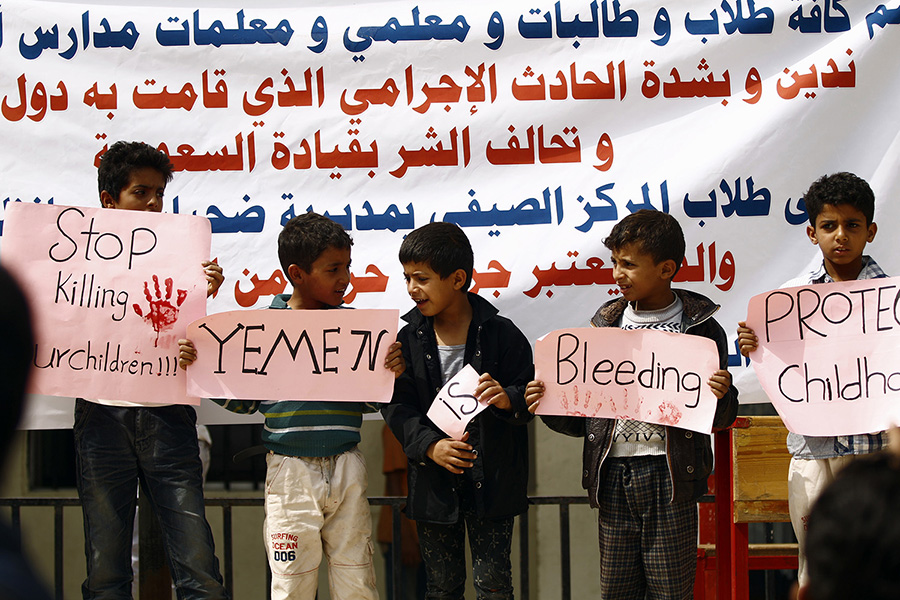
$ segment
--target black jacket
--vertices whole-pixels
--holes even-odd
[[[462,475],[454,475],[428,458],[426,452],[431,443],[449,437],[425,417],[442,384],[438,352],[432,319],[423,317],[417,308],[402,316],[407,323],[399,333],[406,370],[396,381],[391,403],[382,410],[385,420],[402,445],[409,462],[408,476],[409,492],[406,513],[412,519],[444,524],[455,523],[459,520],[458,485],[472,485],[479,518],[502,518],[520,514],[527,509],[528,444],[526,423],[532,418],[525,405],[524,388],[533,377],[533,359],[530,343],[510,320],[500,316],[496,308],[480,296],[468,293],[473,312],[465,349],[465,362],[482,374],[487,372],[503,386],[513,406],[512,413],[490,406],[468,424],[469,442],[478,452],[473,466]]]
[[[673,502],[694,501],[707,492],[707,479],[712,470],[713,464],[710,436],[679,428],[666,426],[666,456],[673,487]],[[548,416],[541,419],[552,429],[570,436],[584,437],[582,485],[588,492],[591,505],[597,508],[601,466],[611,446],[616,419]],[[727,339],[723,330],[712,316],[720,307],[703,295],[684,290],[673,290],[683,301],[682,332],[712,339],[717,345],[721,369],[727,369],[728,361]],[[718,401],[713,423],[714,428],[725,428],[732,424],[737,414],[738,390],[732,385],[724,397]],[[617,326],[628,302],[621,298],[606,303],[599,308],[590,322],[597,327]]]

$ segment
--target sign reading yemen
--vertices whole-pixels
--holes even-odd
[[[206,218],[135,211],[22,203],[10,203],[6,210],[2,257],[4,265],[15,274],[29,297],[36,334],[30,392],[41,394],[156,403],[199,403],[185,395],[185,374],[177,366],[178,339],[184,336],[187,324],[206,313],[207,284],[201,263],[209,257],[211,226]]]
[[[900,278],[880,278],[773,290],[753,297],[749,302],[747,322],[759,338],[759,347],[750,357],[762,386],[790,430],[804,435],[827,436],[861,434],[879,432],[900,421],[900,305]]]
[[[197,320],[188,326],[188,337],[197,348],[197,359],[188,369],[188,393],[205,397],[256,400],[312,400],[389,402],[393,391],[394,374],[383,366],[389,347],[396,339],[399,314],[397,310],[250,310],[219,313]]]
[[[708,384],[708,379],[720,366],[715,342],[706,338],[644,329],[626,330],[611,328],[575,328],[553,331],[537,341],[535,349],[536,378],[545,384],[545,393],[536,414],[630,419],[710,433],[717,404],[717,400]]]

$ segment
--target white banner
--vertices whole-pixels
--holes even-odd
[[[285,219],[311,208],[341,222],[354,237],[353,285],[346,299],[355,307],[411,309],[396,254],[405,233],[432,220],[455,221],[465,228],[475,248],[475,286],[533,340],[550,330],[584,326],[599,304],[616,295],[603,240],[616,220],[644,206],[666,211],[680,219],[689,249],[679,285],[707,294],[724,307],[716,316],[732,340],[749,298],[796,275],[819,253],[806,239],[802,193],[821,174],[848,169],[869,181],[876,193],[876,217],[882,232],[870,251],[890,274],[900,267],[885,243],[898,216],[900,146],[898,139],[900,0],[716,0],[666,3],[659,0],[521,2],[332,2],[302,7],[271,1],[240,9],[233,2],[126,6],[10,0],[0,5],[0,164],[4,174],[3,198],[13,201],[97,206],[96,159],[114,140],[142,140],[168,150],[178,171],[166,194],[166,211],[206,215],[212,221],[214,254],[227,277],[209,312],[264,306],[287,285],[276,258],[276,237]],[[735,349],[732,360],[744,401],[763,397]]]

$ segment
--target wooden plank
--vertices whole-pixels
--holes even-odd
[[[798,543],[761,543],[759,544],[749,544],[749,552],[751,557],[768,556],[797,557],[798,553]]]
[[[791,457],[786,448],[787,431],[778,416],[747,417],[748,427],[733,429],[733,462],[734,518],[736,523],[789,521],[787,500],[788,492],[788,468]]]
[[[753,544],[748,544],[748,551],[750,559],[762,557],[796,557],[798,554],[798,543],[755,543]],[[704,559],[715,558],[717,554],[715,544],[702,544],[698,546],[698,557]]]
[[[760,523],[789,522],[790,520],[788,504],[787,500],[776,500],[772,501],[758,500],[734,502],[734,515],[735,523]]]

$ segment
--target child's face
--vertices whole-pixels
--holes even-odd
[[[623,297],[630,302],[635,302],[635,308],[642,310],[655,310],[667,307],[674,299],[670,288],[671,280],[674,273],[674,261],[668,260],[656,263],[651,255],[643,251],[639,245],[632,243],[612,252],[613,272],[614,279]]]
[[[465,273],[461,268],[446,278],[442,278],[426,263],[405,263],[403,267],[405,280],[407,284],[407,291],[421,313],[425,316],[434,316],[439,314],[459,300],[460,294],[465,284]]]
[[[310,309],[320,309],[342,304],[344,295],[350,282],[351,248],[329,247],[312,263],[309,273],[295,265],[289,267],[290,276],[294,286],[295,293],[299,295],[302,304],[297,308]]]
[[[166,184],[166,179],[162,173],[151,167],[143,167],[132,172],[128,184],[121,190],[117,199],[112,197],[106,190],[100,194],[104,208],[112,208],[156,212],[161,212],[163,208],[163,200]]]
[[[862,255],[867,243],[873,241],[878,227],[873,223],[866,225],[866,217],[861,211],[849,204],[832,205],[826,203],[817,217],[815,227],[807,226],[807,232],[812,243],[820,247],[828,269],[833,276],[835,271],[856,269],[855,273],[848,273],[848,277],[855,278],[861,267]]]

